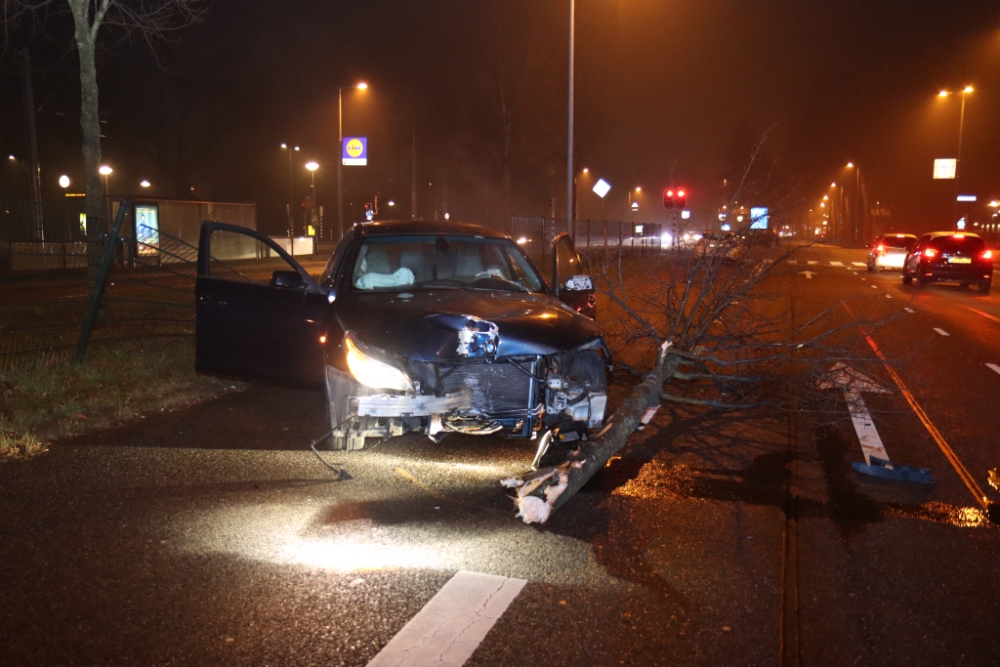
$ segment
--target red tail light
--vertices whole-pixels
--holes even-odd
[[[928,248],[924,250],[924,256],[928,258],[932,258],[936,256],[939,252],[937,250],[930,248]]]
[[[880,254],[885,252],[884,246],[882,245],[878,245],[876,249],[876,252]]]
[[[992,252],[993,251],[987,250],[982,253],[981,257],[984,259],[992,259]]]

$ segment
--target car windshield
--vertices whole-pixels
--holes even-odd
[[[938,250],[943,253],[950,254],[974,254],[984,249],[984,243],[980,237],[957,234],[955,235],[934,238],[930,242],[930,247]]]
[[[518,247],[509,239],[446,235],[401,235],[367,238],[361,245],[352,270],[352,286],[362,290],[387,290],[441,288],[466,288],[500,290],[519,292],[536,292],[542,289],[542,281]]]

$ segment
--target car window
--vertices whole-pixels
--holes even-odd
[[[935,238],[930,241],[929,246],[943,253],[950,254],[959,253],[974,254],[984,249],[984,244],[982,239],[978,237],[959,234],[944,236]]]
[[[467,236],[400,235],[402,236],[371,237],[364,240],[359,249],[350,272],[351,284],[358,290],[394,289],[417,289],[439,287],[467,287],[535,292],[542,288],[541,280],[516,245],[509,240]]]
[[[222,229],[214,229],[209,238],[210,248],[209,275],[214,278],[265,285],[270,284],[275,271],[296,272],[296,268],[281,257],[270,247],[250,235]]]
[[[880,240],[878,244],[882,245],[887,248],[902,249],[910,249],[916,242],[915,237],[891,235],[887,235]]]
[[[556,246],[558,273],[558,281],[559,285],[565,285],[571,276],[582,274],[580,266],[579,258],[568,236],[564,236],[559,241]]]

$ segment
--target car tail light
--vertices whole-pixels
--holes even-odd
[[[993,251],[987,250],[982,253],[981,257],[984,259],[992,259],[992,252]]]
[[[880,254],[885,252],[884,246],[882,245],[878,245],[876,249],[876,253]]]
[[[937,250],[930,248],[928,248],[924,250],[924,256],[928,258],[933,258],[938,254]]]

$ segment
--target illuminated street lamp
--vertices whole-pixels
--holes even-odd
[[[960,192],[960,165],[964,126],[964,116],[966,99],[967,95],[972,93],[974,89],[971,85],[967,85],[962,91],[960,110],[960,117],[958,143],[954,178],[955,180],[955,194],[956,198],[954,203],[953,216],[957,221],[958,216],[957,207],[958,206],[957,197]],[[943,90],[939,92],[938,97],[941,98],[951,95],[951,91]]]
[[[69,187],[71,181],[68,176],[64,174],[58,180],[59,186],[65,189]]]
[[[312,198],[314,215],[317,216],[319,223],[319,238],[322,239],[323,233],[322,217],[319,212],[316,195],[315,172],[319,168],[319,164],[313,160],[304,165],[306,169],[310,172],[311,176]]]
[[[140,182],[140,186],[143,188],[147,188],[151,187],[151,182],[145,179],[144,179]]]
[[[846,168],[851,169],[855,169],[856,179],[855,201],[854,212],[855,210],[854,221],[853,241],[858,241],[859,233],[864,236],[864,230],[859,227],[859,223],[862,223],[863,209],[861,200],[862,198],[860,183],[860,166],[855,165],[853,162],[848,162]]]
[[[337,189],[338,193],[337,198],[338,227],[342,239],[345,233],[343,220],[342,187],[343,136],[342,111],[342,92],[345,90],[357,89],[358,90],[367,90],[369,84],[361,82],[352,86],[344,86],[338,87],[338,144],[337,167]]]
[[[287,151],[289,162],[289,202],[287,206],[288,228],[289,236],[292,236],[294,228],[292,213],[292,206],[294,201],[293,188],[293,151],[297,153],[300,149],[299,145],[292,147],[285,143],[281,143],[281,148]]]
[[[104,177],[105,192],[105,196],[110,196],[109,185],[109,177],[113,170],[110,166],[106,165],[101,165],[98,170],[100,174]]]

